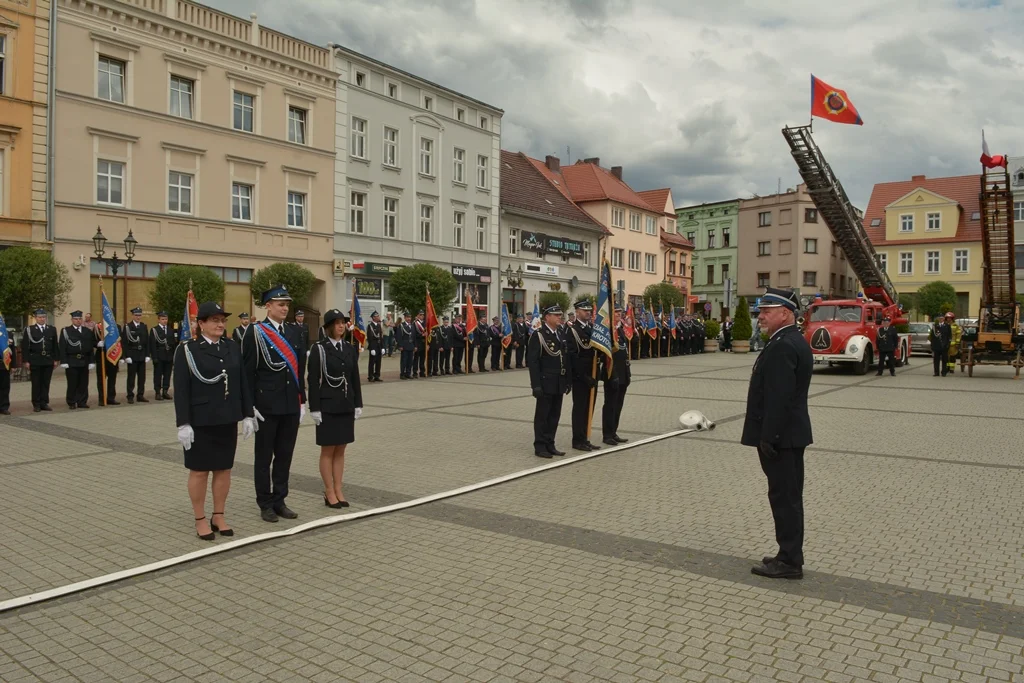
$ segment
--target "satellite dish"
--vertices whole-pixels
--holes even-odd
[[[574,289],[579,285],[579,277],[574,275],[571,280],[570,282],[570,286]]]

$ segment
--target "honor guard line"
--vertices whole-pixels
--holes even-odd
[[[128,569],[7,600],[0,602],[0,614],[23,607],[39,604],[124,580],[176,566],[246,546],[279,538],[283,538],[319,528],[395,512],[462,495],[571,464],[670,438],[703,430],[695,427],[676,430],[605,449],[590,452],[530,468],[465,486],[399,503],[357,512],[320,518],[282,531],[263,533]]]

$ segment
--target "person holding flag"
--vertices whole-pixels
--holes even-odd
[[[616,340],[611,357],[602,354],[599,358],[599,375],[604,383],[604,399],[602,411],[602,439],[605,444],[615,446],[628,441],[617,434],[620,419],[626,393],[631,380],[630,361],[628,351],[628,338],[623,318],[623,311],[621,307],[615,307],[612,331]]]
[[[395,339],[400,355],[400,379],[412,379],[415,375],[415,371],[413,362],[415,346],[414,331],[411,314],[407,310],[404,314],[404,321],[395,327]]]
[[[366,335],[364,322],[362,317],[361,308],[357,293],[353,290],[353,296],[350,307],[350,312],[346,321],[349,326],[349,340],[356,350],[357,356],[365,346],[366,342]],[[308,331],[305,339],[308,339]]]
[[[198,306],[192,290],[192,282],[190,280],[180,330],[179,341],[184,341],[195,338],[197,333],[196,327],[196,323],[198,312]]]
[[[475,344],[475,339],[479,323],[474,305],[472,299],[471,294],[467,291],[465,309],[466,313],[465,326],[465,350],[467,373],[470,374],[474,372],[472,368],[473,361],[470,349],[471,345]]]
[[[3,316],[0,314],[0,415],[10,415],[10,370],[11,366],[14,361],[14,354],[13,341],[9,335]]]
[[[102,321],[96,327],[95,334],[102,342],[97,344],[95,363],[100,366],[100,371],[96,373],[97,385],[97,392],[100,406],[121,405],[116,399],[116,380],[123,351],[120,336],[119,327],[114,318],[113,312],[103,291],[101,281]]]
[[[427,331],[425,321],[425,311],[421,309],[417,314],[413,324],[413,337],[414,347],[412,371],[412,377],[417,377],[424,378],[426,374],[426,335]]]
[[[635,310],[633,304],[630,304],[623,319],[623,330],[626,338],[627,358],[631,359],[636,359],[637,355],[634,348],[633,341],[635,334]]]
[[[169,389],[172,375],[173,359],[178,342],[173,333],[168,323],[168,315],[166,311],[157,311],[157,324],[150,330],[149,341],[149,354],[153,362],[153,386],[156,400],[170,400]]]
[[[486,372],[490,371],[485,366],[487,354],[491,344],[490,337],[490,330],[486,318],[480,316],[477,320],[477,326],[472,332],[472,338],[477,350],[478,372]]]
[[[491,349],[491,365],[490,369],[498,372],[501,368],[502,353],[503,347],[502,343],[503,337],[503,330],[500,316],[493,316],[492,323],[488,328],[488,334],[490,339]]]
[[[594,329],[590,322],[593,306],[588,297],[583,297],[574,302],[575,320],[567,325],[566,336],[567,351],[570,359],[573,404],[572,413],[572,446],[574,450],[589,451],[596,450],[600,448],[589,441],[588,427],[591,415],[591,395],[597,384],[597,365],[596,348],[591,345],[591,337]]]

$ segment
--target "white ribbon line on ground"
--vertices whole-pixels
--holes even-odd
[[[582,461],[696,431],[696,429],[682,429],[641,439],[633,442],[595,451],[545,464],[454,489],[386,506],[350,513],[319,518],[284,530],[253,535],[151,563],[0,602],[0,613],[27,606],[37,604],[145,574],[150,573],[249,545],[298,534],[318,528],[403,510],[490,487],[503,483]]]

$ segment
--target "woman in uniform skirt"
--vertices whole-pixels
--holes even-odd
[[[344,339],[348,326],[348,318],[336,308],[325,313],[323,328],[326,335],[312,347],[308,361],[307,397],[311,416],[316,426],[316,442],[321,448],[319,467],[324,486],[324,504],[335,509],[349,506],[342,493],[345,447],[354,441],[354,421],[362,414],[362,400],[356,347]]]
[[[237,424],[243,422],[243,438],[248,439],[258,428],[253,416],[253,401],[243,373],[241,353],[237,345],[224,337],[227,314],[217,302],[205,302],[198,308],[197,323],[199,333],[195,340],[188,340],[177,347],[173,365],[174,401],[179,442],[183,445],[185,467],[189,470],[188,491],[193,506],[197,536],[203,540],[213,540],[217,531],[223,536],[233,536],[234,532],[225,519],[224,515],[237,441]],[[208,522],[205,515],[205,503],[209,476],[212,471],[213,514]]]

